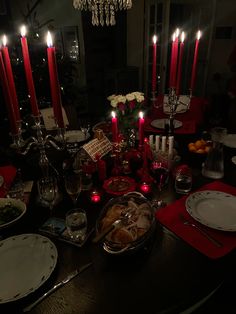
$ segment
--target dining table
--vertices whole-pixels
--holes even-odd
[[[154,186],[151,193],[146,196],[148,200],[163,200],[155,207],[156,227],[154,233],[146,243],[138,250],[126,254],[114,255],[107,253],[103,248],[102,243],[93,243],[97,220],[104,206],[113,196],[103,191],[100,202],[95,203],[91,202],[89,191],[82,191],[77,201],[77,206],[85,209],[88,219],[89,236],[85,243],[80,247],[57,237],[46,235],[55,245],[58,255],[55,267],[48,279],[33,292],[29,291],[25,296],[14,301],[14,297],[10,302],[0,302],[0,313],[22,313],[24,309],[72,272],[89,263],[93,263],[86,270],[44,299],[32,309],[29,313],[66,314],[76,313],[85,314],[111,314],[146,313],[150,314],[183,313],[205,313],[203,304],[207,304],[207,313],[216,313],[224,304],[224,308],[230,310],[233,303],[229,304],[225,293],[235,278],[235,267],[236,257],[234,247],[236,243],[235,233],[222,232],[223,236],[219,235],[215,230],[209,232],[222,242],[222,248],[217,247],[195,229],[181,223],[177,216],[180,211],[187,217],[185,206],[186,197],[175,192],[173,180],[170,176],[169,184],[160,192]],[[27,193],[27,212],[16,224],[0,230],[0,236],[2,240],[24,234],[29,235],[43,235],[40,228],[50,215],[48,208],[43,206],[39,200],[37,181],[34,177],[31,193]],[[191,192],[207,189],[226,191],[236,195],[236,188],[223,181],[217,181],[202,177],[200,169],[195,168],[193,172],[193,184]],[[73,205],[65,190],[62,177],[59,179],[58,200],[54,208],[54,216],[65,220],[65,214]],[[41,263],[39,259],[37,267],[40,271]],[[27,284],[27,273],[25,273],[25,281]],[[11,284],[14,286],[14,279]]]

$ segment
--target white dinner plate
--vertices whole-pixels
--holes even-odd
[[[18,220],[22,218],[22,217],[25,213],[27,208],[25,203],[20,200],[11,198],[0,198],[0,230],[4,228],[8,227],[13,224],[17,222]],[[19,215],[11,217],[13,218],[6,222],[4,222],[2,220],[2,211],[4,210],[4,206],[8,205],[8,204],[19,209]],[[7,215],[9,219],[9,214],[7,214]],[[11,212],[10,215],[12,216]],[[5,214],[4,217],[6,217]]]
[[[80,142],[84,141],[88,139],[90,135],[89,133],[86,134],[86,138],[83,132],[79,130],[70,130],[72,131],[67,131],[65,134],[65,138],[66,142],[71,143]]]
[[[225,135],[225,136],[223,140],[223,144],[228,147],[232,148],[236,148],[236,134],[229,134]]]
[[[0,271],[1,269],[0,278],[0,304],[17,300],[22,298],[33,292],[41,286],[50,276],[56,266],[58,254],[55,245],[47,238],[38,234],[21,234],[23,235],[14,236],[6,239],[0,242]]]
[[[205,190],[206,191],[201,191],[191,194],[186,200],[186,209],[191,216],[198,221],[203,224],[209,227],[220,230],[225,231],[236,231],[236,197],[230,194],[225,193],[217,191]]]
[[[169,119],[156,119],[151,122],[151,125],[156,128],[163,129],[165,128],[165,125],[166,123],[169,124]],[[182,126],[184,124],[181,121],[177,120],[174,119],[173,124],[174,124],[174,128],[178,128]]]

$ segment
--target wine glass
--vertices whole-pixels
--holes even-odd
[[[82,120],[80,120],[80,128],[84,135],[84,139],[86,140],[87,139],[90,128],[90,122],[86,119]]]
[[[74,206],[76,206],[77,199],[81,191],[81,177],[80,173],[70,172],[66,174],[64,180],[65,184],[65,188],[68,194],[71,198],[73,202]]]
[[[38,182],[38,189],[41,200],[48,206],[50,210],[50,214],[52,214],[53,209],[54,201],[56,197],[57,191],[57,182],[55,178],[53,177],[43,177],[45,178],[41,178]]]

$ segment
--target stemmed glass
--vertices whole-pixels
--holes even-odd
[[[86,140],[90,129],[90,123],[89,121],[85,119],[86,120],[80,120],[80,128],[84,135],[84,139]]]
[[[65,188],[68,194],[71,198],[75,208],[77,200],[77,199],[81,191],[81,177],[80,173],[72,172],[70,172],[65,174],[64,183],[65,181]]]
[[[53,207],[57,192],[57,183],[56,178],[52,177],[43,177],[45,178],[41,178],[38,182],[38,189],[41,200],[43,200],[50,210],[50,214],[52,215]]]

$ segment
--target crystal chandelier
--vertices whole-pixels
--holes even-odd
[[[131,8],[132,6],[132,0],[73,0],[73,4],[76,9],[83,10],[87,10],[91,11],[92,15],[92,24],[98,26],[100,25],[103,26],[106,24],[107,26],[111,25],[115,25],[116,22],[115,17],[115,12],[119,10],[126,10]]]

